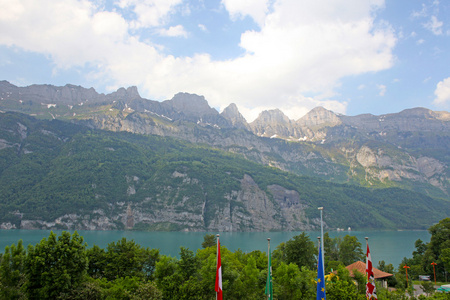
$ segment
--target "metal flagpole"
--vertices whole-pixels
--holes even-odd
[[[367,265],[367,261],[368,259],[367,255],[368,243],[368,237],[365,237],[366,243],[366,265]],[[367,267],[366,268],[366,278],[368,278],[367,269]]]
[[[319,252],[321,245],[321,237],[319,236],[317,237],[318,241],[318,252]]]
[[[366,243],[366,270],[365,274],[367,283],[366,284],[366,297],[368,300],[368,285],[370,278],[369,279],[367,264],[368,266],[368,255],[367,251],[368,247],[368,237],[365,237]]]
[[[219,241],[219,237],[220,235],[218,234],[216,235],[217,239],[217,243],[216,243],[218,249],[220,242]],[[218,262],[219,256],[219,248],[218,250],[217,248],[216,258],[216,262]],[[216,292],[216,300],[218,299],[218,292]]]
[[[323,229],[323,217],[322,215],[323,211],[323,207],[319,207],[318,209],[320,210],[321,230],[321,243],[322,257],[323,271],[324,276],[325,274],[325,269],[324,250],[324,246]]]
[[[267,238],[268,242],[268,264],[269,264],[268,268],[269,276],[271,276],[271,259],[270,254],[271,256],[270,249],[270,238]],[[273,291],[269,290],[267,299],[272,299],[272,297],[271,292]],[[269,288],[270,289],[270,285]],[[271,278],[270,279],[271,281]],[[270,284],[271,286],[271,283]],[[267,290],[267,287],[266,288]]]

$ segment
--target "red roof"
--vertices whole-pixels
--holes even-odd
[[[366,265],[365,263],[361,261],[358,261],[350,265],[346,266],[346,269],[350,271],[350,276],[353,277],[353,270],[357,269],[356,270],[361,273],[364,274],[366,273]],[[387,273],[373,267],[374,278],[377,279],[385,278],[388,277],[393,276],[393,274]]]

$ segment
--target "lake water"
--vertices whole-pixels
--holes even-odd
[[[102,248],[106,248],[109,243],[118,241],[123,237],[134,241],[144,247],[159,248],[161,254],[177,257],[181,246],[188,248],[194,251],[202,246],[203,238],[206,233],[216,234],[216,232],[149,232],[127,231],[78,231],[84,238],[89,247],[95,244]],[[412,253],[415,249],[414,244],[416,240],[420,239],[425,242],[429,242],[431,235],[426,231],[329,231],[330,237],[350,235],[357,237],[365,253],[365,236],[369,237],[369,244],[372,260],[376,266],[381,259],[388,263],[392,263],[396,269],[404,257],[412,257]],[[267,238],[271,238],[271,249],[274,250],[280,243],[285,242],[302,232],[221,232],[220,237],[221,245],[232,251],[239,249],[245,252],[250,252],[256,250],[267,252]],[[30,244],[35,245],[43,238],[49,236],[50,230],[0,230],[0,249],[3,253],[5,246],[13,244],[22,239],[25,247]],[[320,232],[316,231],[306,232],[316,244]],[[53,231],[58,235],[62,231]]]

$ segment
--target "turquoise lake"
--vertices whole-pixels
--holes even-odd
[[[216,234],[218,232],[149,232],[127,231],[78,231],[90,248],[95,244],[105,249],[108,243],[115,242],[124,237],[137,243],[144,247],[159,248],[161,254],[177,257],[181,246],[188,248],[194,251],[201,247],[204,235],[208,233]],[[392,263],[396,269],[404,257],[412,257],[412,253],[415,249],[414,244],[416,240],[420,239],[425,242],[429,242],[431,235],[426,231],[329,231],[330,237],[350,235],[357,237],[365,253],[365,237],[369,237],[369,245],[374,266],[378,265],[378,261],[383,260],[387,263]],[[250,252],[256,250],[267,252],[267,238],[271,238],[271,250],[275,249],[280,243],[285,242],[302,232],[220,232],[221,245],[232,251],[239,249],[245,252]],[[25,246],[38,243],[41,239],[49,236],[50,230],[0,230],[0,251],[4,251],[5,246],[13,244],[22,239]],[[306,232],[316,244],[320,232],[316,231]],[[53,231],[58,234],[62,231]]]

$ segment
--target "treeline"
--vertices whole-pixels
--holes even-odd
[[[104,249],[95,245],[89,248],[78,233],[71,234],[64,231],[58,236],[52,232],[40,242],[25,249],[21,241],[6,248],[4,253],[0,257],[0,299],[216,299],[214,290],[216,270],[216,241],[214,235],[205,235],[202,248],[195,252],[181,246],[178,258],[163,255],[156,249],[144,248],[134,242],[125,238],[111,243]],[[314,299],[316,294],[317,260],[317,247],[305,232],[279,245],[272,253],[273,285],[274,299]],[[245,253],[240,250],[232,252],[222,245],[221,255],[223,290],[225,299],[265,299],[264,293],[268,267],[268,258],[266,252],[256,251]],[[354,237],[330,238],[326,233],[324,237],[327,275],[332,269],[336,272],[327,277],[326,291],[328,299],[365,299],[365,275],[356,272],[353,278],[343,266],[364,259],[365,255],[358,240]],[[414,252],[412,260],[417,260],[420,254],[424,260],[435,260],[439,267],[437,273],[438,279],[444,279],[449,269],[450,233],[450,217],[431,227],[430,226],[431,240],[429,244],[415,243],[425,250],[422,254]],[[381,262],[378,268],[395,274],[390,283],[398,289],[394,292],[390,292],[378,285],[378,299],[406,299],[405,290],[412,285],[410,281],[407,286],[402,263],[396,273],[392,266]],[[448,299],[449,294],[433,293],[432,289],[428,289],[429,297],[421,296],[417,299]],[[409,279],[420,274],[430,274],[429,269],[414,270],[412,263]]]
[[[432,226],[428,230],[431,235],[430,243],[425,243],[419,239],[415,242],[415,250],[412,254],[412,258],[404,258],[398,269],[401,270],[406,277],[405,266],[408,267],[408,275],[413,273],[413,278],[419,275],[431,275],[432,280],[436,274],[436,280],[447,282],[449,281],[450,263],[450,218],[445,218],[438,223]]]

